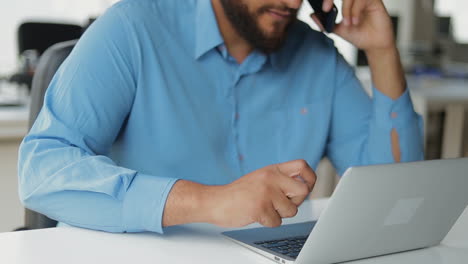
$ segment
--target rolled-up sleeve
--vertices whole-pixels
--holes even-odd
[[[379,123],[379,126],[386,127],[386,130],[391,130],[395,129],[398,134],[402,161],[411,161],[422,160],[424,155],[423,150],[423,124],[422,117],[414,111],[412,102],[408,88],[406,90],[398,99],[394,100],[385,95],[374,87],[373,90],[373,103],[374,118],[372,122]]]
[[[337,66],[337,72],[339,76],[335,82],[335,91],[333,100],[331,130],[327,147],[327,155],[341,175],[348,168],[354,166],[391,163],[395,162],[392,150],[391,133],[394,128],[398,134],[402,162],[418,161],[424,159],[423,150],[423,131],[422,118],[414,110],[408,89],[396,100],[389,98],[374,87],[372,97],[368,96],[354,73],[353,69],[346,63],[342,57],[338,55]]]

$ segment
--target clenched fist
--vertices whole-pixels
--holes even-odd
[[[238,180],[228,185],[216,187],[217,188],[213,193],[217,204],[213,209],[212,220],[214,224],[225,227],[240,227],[256,222],[268,227],[275,227],[280,226],[282,222],[282,218],[287,218],[295,216],[298,210],[298,206],[307,198],[314,186],[316,179],[316,175],[306,162],[302,160],[299,160],[270,166],[258,170],[244,176]]]

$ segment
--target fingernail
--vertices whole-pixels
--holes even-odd
[[[359,18],[358,17],[354,17],[353,16],[352,21],[354,25],[358,25],[359,23]]]
[[[324,2],[322,6],[322,10],[325,12],[329,11],[331,8],[330,2]]]
[[[347,18],[343,18],[343,21],[345,26],[349,26],[350,24],[349,19]]]

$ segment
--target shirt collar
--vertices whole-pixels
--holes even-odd
[[[209,51],[224,44],[224,40],[220,32],[214,11],[210,0],[197,0],[196,21],[195,29],[196,29],[195,58],[198,59]],[[273,67],[278,70],[284,70],[292,56],[290,49],[301,39],[302,41],[302,36],[298,36],[297,32],[296,25],[292,25],[291,29],[289,30],[288,35],[281,49],[269,55],[268,56],[268,60]]]
[[[195,55],[194,53],[195,59],[198,59],[209,51],[215,48],[224,43],[224,41],[219,30],[217,22],[213,8],[210,0],[197,0],[196,20],[196,24],[195,26],[196,32]]]

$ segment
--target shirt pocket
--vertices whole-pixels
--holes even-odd
[[[304,159],[312,166],[316,166],[323,155],[326,144],[329,120],[329,112],[327,109],[327,104],[320,101],[312,101],[311,103],[288,105],[274,108],[267,111],[262,111],[255,115],[247,115],[248,120],[240,118],[241,122],[246,130],[241,133],[239,138],[241,154],[243,158],[243,172],[247,173],[252,171],[272,164],[276,164],[298,159]]]
[[[309,165],[314,166],[320,161],[324,154],[327,141],[331,112],[327,104],[322,101],[313,101],[309,103],[291,105],[278,110],[277,115],[282,116],[281,120],[282,124],[279,133],[278,156],[279,162],[284,162],[292,160],[301,159],[308,161]]]

